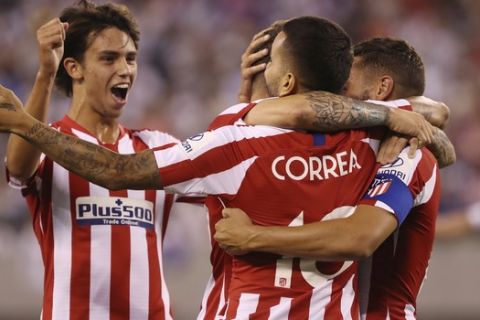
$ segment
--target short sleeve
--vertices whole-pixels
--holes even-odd
[[[408,215],[415,203],[415,196],[410,186],[416,183],[414,180],[418,178],[416,171],[422,158],[422,152],[418,150],[413,158],[408,157],[408,151],[408,147],[402,151],[397,159],[393,162],[380,167],[376,175],[367,192],[359,203],[361,204],[372,205],[388,211],[395,215],[400,226]]]

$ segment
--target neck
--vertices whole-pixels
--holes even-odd
[[[71,105],[67,115],[76,122],[88,131],[102,143],[109,144],[115,144],[120,134],[120,127],[117,118],[107,117],[99,113],[83,99],[76,99],[74,94]]]

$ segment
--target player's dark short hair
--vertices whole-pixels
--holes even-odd
[[[64,45],[64,54],[57,73],[55,81],[56,86],[68,96],[72,96],[72,80],[64,68],[63,63],[65,58],[70,57],[82,63],[85,52],[93,41],[98,33],[108,28],[114,27],[124,32],[131,37],[137,49],[140,33],[137,23],[126,6],[110,3],[102,5],[97,5],[87,0],[81,0],[75,5],[65,8],[62,12],[60,18],[61,22],[69,22],[69,27],[66,33],[66,37]]]
[[[334,93],[339,93],[348,79],[353,60],[351,44],[351,40],[347,33],[337,24],[327,19],[316,17],[305,16],[287,20],[282,26],[282,30],[286,35],[286,49],[290,53],[294,67],[298,73],[297,75],[301,85],[308,90],[322,90]]]
[[[423,95],[425,88],[425,72],[422,60],[413,47],[403,40],[386,37],[381,38],[375,38],[359,43],[354,46],[354,56],[360,58],[360,66],[369,68],[373,71],[387,72],[394,80],[396,87],[402,96],[416,96]]]

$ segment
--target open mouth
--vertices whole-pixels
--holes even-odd
[[[124,100],[126,99],[129,88],[128,84],[122,84],[112,87],[111,91],[114,96],[120,100]]]

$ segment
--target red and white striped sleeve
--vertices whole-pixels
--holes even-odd
[[[248,169],[256,159],[257,155],[266,139],[288,133],[293,131],[284,129],[265,126],[238,126],[230,125],[195,135],[171,147],[160,149],[154,151],[155,156],[164,187],[168,191],[183,194],[227,194],[232,195],[236,194],[243,180]]]
[[[436,182],[438,168],[435,161],[427,150],[417,150],[414,157],[410,158],[408,155],[408,147],[403,150],[395,161],[389,164],[380,167],[375,178],[360,203],[379,207],[388,211],[395,215],[400,225],[406,218],[412,208],[428,202],[432,196]]]

